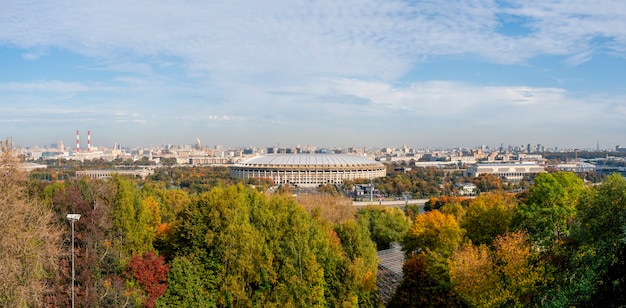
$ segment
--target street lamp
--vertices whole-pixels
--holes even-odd
[[[72,279],[71,294],[72,292],[71,307],[74,308],[74,281],[75,277],[74,262],[74,226],[75,222],[79,220],[81,216],[80,214],[67,214],[67,220],[71,223],[72,229]]]

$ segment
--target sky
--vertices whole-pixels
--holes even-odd
[[[371,147],[375,146],[460,147],[541,144],[550,147],[588,148],[626,146],[626,3],[620,0],[568,1],[534,0],[456,0],[452,1],[350,0],[185,1],[139,0],[75,1],[65,0],[0,0],[0,136],[25,147],[49,145],[60,141],[73,148],[76,130],[80,131],[83,148],[90,130],[92,146],[190,144],[199,139],[204,145],[243,146],[264,146]]]

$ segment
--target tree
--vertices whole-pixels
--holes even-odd
[[[356,297],[360,306],[368,306],[375,305],[378,300],[376,289],[376,276],[378,261],[376,255],[376,248],[370,237],[369,230],[369,222],[366,217],[362,216],[355,221],[348,221],[335,226],[336,233],[341,242],[341,245],[346,257],[347,267],[349,275],[343,284],[349,285],[348,292],[353,294],[348,297]]]
[[[451,202],[453,203],[448,203],[444,205],[439,209],[441,213],[453,215],[458,222],[462,225],[463,225],[465,218],[467,210],[465,206],[464,206],[459,202]]]
[[[507,231],[511,222],[515,205],[514,200],[512,196],[499,193],[483,193],[471,201],[462,224],[462,227],[467,231],[466,235],[474,244],[490,244],[494,240],[496,236],[503,234]]]
[[[335,231],[331,222],[322,220],[321,216],[311,215],[289,195],[273,194],[269,197],[247,186],[238,185],[226,187],[216,187],[194,199],[192,203],[180,213],[173,231],[173,240],[167,241],[173,246],[174,258],[188,258],[200,272],[209,273],[206,279],[203,275],[201,286],[217,306],[337,306],[376,303],[374,278],[376,272],[375,249],[369,238],[365,221],[356,224],[348,222]],[[185,281],[194,281],[189,275],[179,275],[180,281],[170,280],[170,284],[179,286]],[[172,300],[177,292],[166,296],[168,300]]]
[[[209,272],[205,272],[205,267],[190,260],[186,257],[176,257],[171,263],[171,267],[167,278],[168,282],[168,286],[164,295],[159,298],[155,304],[159,307],[182,307],[180,308],[212,307],[216,306],[214,295],[211,290],[217,288],[208,277],[214,277],[214,273]]]
[[[623,306],[626,300],[626,244],[624,240],[626,232],[626,180],[617,173],[607,177],[602,184],[580,198],[576,213],[577,222],[572,233],[573,240],[577,244],[573,249],[567,267],[560,268],[555,283],[559,286],[551,289],[547,297],[551,305],[584,306],[596,305],[610,307]]]
[[[511,299],[515,306],[520,307],[526,307],[530,305],[532,300],[537,298],[539,287],[544,283],[541,279],[541,275],[545,270],[542,263],[537,261],[538,255],[537,250],[530,240],[529,236],[524,231],[518,231],[510,233],[506,233],[497,237],[494,243],[494,255],[499,272],[501,273],[499,277],[503,279],[502,283],[510,295]]]
[[[501,281],[492,253],[486,245],[475,246],[469,243],[459,248],[454,255],[450,267],[451,282],[454,289],[464,301],[471,307],[499,307],[504,305],[508,299],[504,286]]]
[[[390,207],[384,207],[373,205],[371,205],[358,210],[357,217],[365,217],[368,221],[370,235],[372,240],[376,245],[377,250],[389,249],[391,242],[399,242],[404,236],[409,227],[410,221],[401,209]]]
[[[80,306],[121,306],[129,299],[125,294],[126,289],[124,283],[120,262],[121,246],[113,245],[113,225],[111,219],[112,207],[111,202],[114,198],[115,188],[110,181],[82,179],[54,183],[43,188],[44,203],[50,205],[57,214],[57,222],[64,227],[64,249],[70,251],[71,226],[66,219],[67,213],[80,213],[82,218],[75,223],[75,235],[76,304]],[[71,261],[68,254],[62,258],[60,263],[61,267],[59,274],[54,282],[56,289],[46,296],[46,303],[51,306],[60,306],[69,305],[70,300],[68,286],[71,282],[69,276]]]
[[[540,264],[536,262],[536,251],[530,242],[528,236],[522,231],[497,236],[491,251],[487,245],[474,246],[467,243],[454,253],[450,266],[450,274],[453,288],[462,299],[469,305],[473,307],[500,307],[504,306],[523,307],[532,306],[532,300],[538,297],[539,285],[542,271],[544,271]]]
[[[495,191],[502,189],[502,179],[493,174],[484,173],[475,178],[471,179],[471,182],[475,184],[478,190],[482,192]]]
[[[450,256],[463,239],[464,231],[457,222],[453,215],[443,214],[439,210],[435,210],[417,216],[414,223],[409,229],[403,241],[403,248],[408,255],[418,253],[422,251],[427,250],[438,253],[445,257]]]
[[[60,248],[61,231],[55,224],[55,217],[49,206],[43,205],[27,196],[26,191],[28,177],[19,160],[14,154],[11,143],[7,140],[0,145],[0,169],[2,173],[0,179],[0,306],[9,307],[42,306],[45,293],[50,290],[47,280],[55,276],[57,272],[58,261],[61,254]]]
[[[121,254],[120,258],[124,266],[133,255],[149,251],[153,249],[152,244],[155,236],[154,219],[156,219],[149,209],[147,204],[141,200],[141,196],[136,184],[127,178],[119,176],[115,176],[110,179],[116,188],[116,193],[114,197],[112,215],[113,229],[115,233],[113,242],[117,246],[116,248]]]
[[[534,241],[542,248],[548,247],[569,234],[571,224],[576,214],[576,208],[579,198],[585,190],[583,181],[570,172],[559,172],[553,174],[547,173],[543,173],[537,176],[535,180],[535,185],[529,189],[528,198],[521,205],[516,208],[513,219],[512,224],[515,229],[525,229]]]
[[[146,293],[146,298],[144,302],[144,306],[150,308],[155,307],[156,300],[165,293],[167,286],[167,274],[169,270],[169,266],[164,264],[164,256],[157,256],[154,251],[150,251],[141,255],[135,255],[128,264],[129,274],[130,277],[136,280],[141,289]]]
[[[447,196],[442,196],[438,198],[436,197],[432,197],[425,203],[424,210],[426,211],[437,210],[441,209],[444,205],[452,203],[458,203],[464,206],[468,206],[471,199],[465,197]]]
[[[321,185],[319,186],[318,191],[323,194],[327,194],[331,196],[338,196],[339,194],[335,186],[329,183],[325,183],[327,184]]]
[[[427,250],[410,256],[405,262],[403,268],[403,279],[395,294],[387,305],[387,307],[464,307],[462,302],[455,293],[450,282],[448,260],[440,255]]]

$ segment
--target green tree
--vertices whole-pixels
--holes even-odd
[[[348,298],[355,298],[360,306],[374,306],[378,301],[376,290],[376,275],[378,262],[376,256],[376,247],[370,238],[369,227],[369,220],[362,216],[355,221],[348,221],[336,226],[335,230],[341,242],[341,245],[345,253],[349,276],[344,280],[344,284],[348,285]]]
[[[375,277],[377,265],[374,246],[369,237],[366,221],[341,223],[336,232],[332,223],[321,218],[318,214],[312,216],[289,195],[273,194],[269,197],[242,185],[215,188],[195,198],[192,203],[180,212],[172,231],[172,239],[167,241],[172,247],[165,250],[173,252],[170,258],[187,258],[203,266],[208,263],[210,268],[198,268],[203,272],[211,273],[208,284],[202,277],[203,290],[217,306],[325,306],[366,305],[377,302],[375,284]],[[172,278],[171,285],[179,285],[178,278]],[[169,300],[177,298],[166,293],[165,297]],[[178,276],[185,281],[190,276]]]
[[[141,195],[136,183],[125,177],[115,176],[110,179],[116,188],[116,192],[113,200],[112,219],[114,235],[113,242],[116,246],[116,250],[120,253],[120,258],[125,265],[133,255],[149,251],[153,249],[152,245],[155,235],[153,216],[149,209],[147,204],[141,200]]]
[[[535,184],[529,189],[528,198],[521,203],[516,209],[512,222],[514,229],[525,229],[534,241],[542,248],[550,247],[554,243],[562,239],[569,234],[570,226],[573,221],[576,214],[576,207],[579,199],[585,190],[583,181],[570,172],[560,172],[556,173],[543,173],[537,176],[535,180]]]
[[[214,291],[217,287],[214,281],[206,278],[216,276],[211,272],[205,272],[206,268],[204,265],[197,264],[185,257],[175,257],[171,263],[171,267],[168,273],[168,286],[165,294],[157,300],[156,305],[159,307],[170,307],[193,308],[216,307]]]
[[[585,306],[594,305],[610,307],[623,306],[626,301],[626,244],[624,240],[626,233],[624,226],[626,222],[626,179],[616,173],[607,177],[604,182],[590,193],[584,195],[577,207],[577,217],[578,221],[572,235],[579,243],[572,255],[569,266],[561,269],[557,278],[558,287],[551,290],[549,298],[552,305]]]
[[[376,245],[377,250],[389,249],[391,242],[399,242],[404,236],[409,227],[410,221],[403,211],[397,208],[372,205],[363,208],[359,209],[357,213],[357,217],[365,217],[368,221],[372,241],[377,244]]]

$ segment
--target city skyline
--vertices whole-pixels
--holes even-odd
[[[69,1],[7,1],[0,13],[0,135],[26,147],[61,142],[72,148],[76,129],[86,147],[86,131],[91,130],[92,144],[110,147],[115,143],[141,146],[192,143],[197,138],[206,144],[269,146],[273,145],[352,146],[473,147],[479,145],[533,144],[569,148],[596,148],[596,141],[604,149],[626,144],[626,75],[626,6],[618,1],[343,1],[338,3],[319,1],[262,2],[240,1],[217,3],[194,1],[175,3],[147,1],[114,1],[77,3]]]

